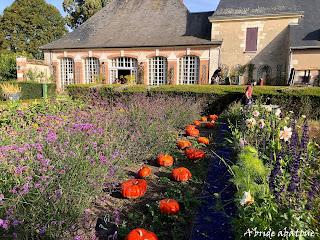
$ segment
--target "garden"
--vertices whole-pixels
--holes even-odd
[[[239,103],[243,88],[214,87],[202,86],[192,89],[180,86],[151,89],[140,86],[117,90],[117,86],[83,86],[73,85],[68,89],[70,97],[50,98],[22,104],[18,101],[10,101],[0,107],[0,159],[1,177],[0,200],[0,239],[73,239],[77,240],[98,239],[175,239],[245,239],[319,239],[320,201],[320,183],[319,112],[315,107],[320,93],[303,90],[294,92],[289,89],[257,88],[257,103],[251,107],[244,107]],[[209,216],[204,217],[201,212],[206,212]],[[216,217],[218,213],[226,218]],[[204,220],[208,227],[204,228]]]

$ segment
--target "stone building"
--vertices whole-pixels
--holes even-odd
[[[42,47],[46,63],[50,68],[59,89],[63,89],[67,85],[75,83],[90,83],[96,81],[101,81],[105,83],[114,83],[120,76],[129,76],[133,82],[149,85],[174,84],[209,84],[214,71],[220,66],[229,77],[244,75],[242,83],[246,84],[249,79],[255,80],[264,79],[267,84],[286,84],[289,79],[297,83],[312,83],[319,77],[320,63],[320,23],[317,11],[320,7],[320,0],[221,0],[216,12],[189,13],[182,0],[114,0],[77,29],[60,39]],[[246,71],[240,71],[247,65]]]

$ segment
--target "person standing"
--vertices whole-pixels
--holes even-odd
[[[245,92],[244,101],[244,105],[251,105],[252,103],[253,88],[253,84],[249,84],[251,85],[248,85]]]
[[[211,84],[219,84],[220,79],[221,75],[221,71],[222,71],[220,67],[218,67],[217,71],[216,69],[212,77],[211,78]]]

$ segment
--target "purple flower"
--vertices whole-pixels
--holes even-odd
[[[39,232],[40,236],[44,236],[46,232],[46,227],[43,227],[39,229]]]
[[[21,221],[17,220],[14,220],[12,223],[13,226],[15,227],[21,224]]]
[[[46,140],[46,141],[50,143],[51,143],[55,142],[58,138],[56,133],[54,131],[50,130],[49,131],[47,135]]]
[[[273,169],[270,174],[269,181],[269,185],[270,189],[273,193],[275,196],[277,201],[279,202],[280,200],[280,194],[281,192],[277,189],[276,188],[276,182],[277,178],[281,176],[282,174],[281,165],[280,161],[282,158],[283,152],[281,152],[279,156],[277,156],[276,162]],[[271,152],[270,157],[272,159],[273,159],[273,155]]]
[[[117,208],[113,213],[114,217],[114,221],[116,225],[120,225],[121,221],[120,214],[120,212]]]
[[[100,155],[99,158],[101,164],[105,165],[107,163],[107,159],[104,155]]]
[[[62,195],[62,191],[63,190],[59,189],[55,191],[55,195],[57,199],[60,199]]]
[[[7,220],[0,219],[0,227],[1,227],[6,230],[8,230],[10,226],[10,222],[11,221]]]
[[[81,240],[82,239],[81,236],[76,236],[75,235],[74,240]]]
[[[30,188],[29,183],[25,183],[22,188],[21,195],[25,195],[29,193],[29,186]]]

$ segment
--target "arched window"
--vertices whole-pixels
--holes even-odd
[[[67,86],[75,83],[74,72],[74,60],[71,58],[62,58],[61,61],[61,85],[63,89]]]
[[[167,70],[168,66],[167,59],[164,57],[156,57],[149,59],[149,84],[152,85],[160,85],[167,84]]]
[[[179,59],[179,74],[180,84],[198,84],[199,82],[199,73],[200,61],[198,57],[194,56],[186,56]]]
[[[85,59],[85,82],[88,83],[92,83],[96,81],[100,74],[100,62],[98,58],[90,57]]]

